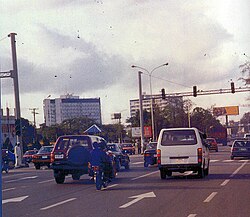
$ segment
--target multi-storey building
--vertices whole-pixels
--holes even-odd
[[[156,105],[159,109],[163,109],[169,104],[170,104],[174,105],[181,102],[183,103],[183,97],[180,96],[176,96],[166,97],[166,99],[164,99],[157,97],[153,96],[153,106],[155,109]],[[140,105],[139,103],[139,99],[133,99],[135,100],[130,100],[130,115],[131,117],[136,115],[136,113],[139,109]],[[149,113],[151,110],[151,96],[149,95],[142,95],[142,102],[143,110],[147,110]]]
[[[44,99],[43,102],[44,110],[45,126],[49,126],[62,123],[64,120],[79,117],[86,117],[93,120],[97,123],[101,124],[101,109],[100,98],[79,98],[79,96],[74,96],[70,94],[65,95],[59,97],[61,98],[49,99]]]

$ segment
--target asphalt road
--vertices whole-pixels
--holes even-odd
[[[73,181],[69,175],[64,184],[56,184],[53,177],[53,171],[46,168],[37,171],[32,165],[28,168],[23,168],[11,170],[8,174],[2,173],[3,215],[5,217],[70,217],[164,217],[246,217],[250,217],[250,160],[240,159],[230,160],[229,147],[219,146],[219,152],[211,152],[210,157],[210,173],[205,179],[200,179],[191,173],[174,173],[173,176],[165,180],[161,180],[157,166],[143,167],[143,157],[140,155],[131,156],[131,166],[130,170],[123,169],[118,175],[116,179],[109,185],[107,189],[100,191],[96,191],[94,184],[87,175],[82,176],[80,181]]]

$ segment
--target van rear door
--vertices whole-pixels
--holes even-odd
[[[161,155],[161,163],[162,165],[171,164],[193,164],[197,163],[197,159],[198,139],[196,135],[196,131],[193,129],[167,129],[162,132],[162,134],[160,143]]]

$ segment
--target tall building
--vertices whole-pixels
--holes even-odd
[[[44,99],[43,102],[44,111],[45,125],[49,126],[62,123],[64,120],[79,117],[86,117],[95,121],[97,122],[95,123],[101,124],[101,109],[100,98],[79,98],[79,96],[73,96],[72,94],[68,94],[66,95],[60,96],[60,98],[50,99]]]
[[[175,96],[167,97],[166,95],[166,99],[164,99],[157,97],[153,96],[153,107],[157,106],[159,109],[163,109],[169,104],[175,105],[176,104],[181,102],[182,104],[183,102],[183,97],[181,96]],[[139,109],[140,107],[139,103],[139,99],[132,99],[134,100],[130,100],[130,115],[131,117],[136,115],[136,113]],[[151,110],[151,99],[150,95],[142,95],[142,102],[143,110],[147,110],[149,113]]]

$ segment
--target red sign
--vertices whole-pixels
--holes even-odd
[[[147,137],[152,137],[152,130],[151,126],[145,126],[144,129],[144,136]]]

